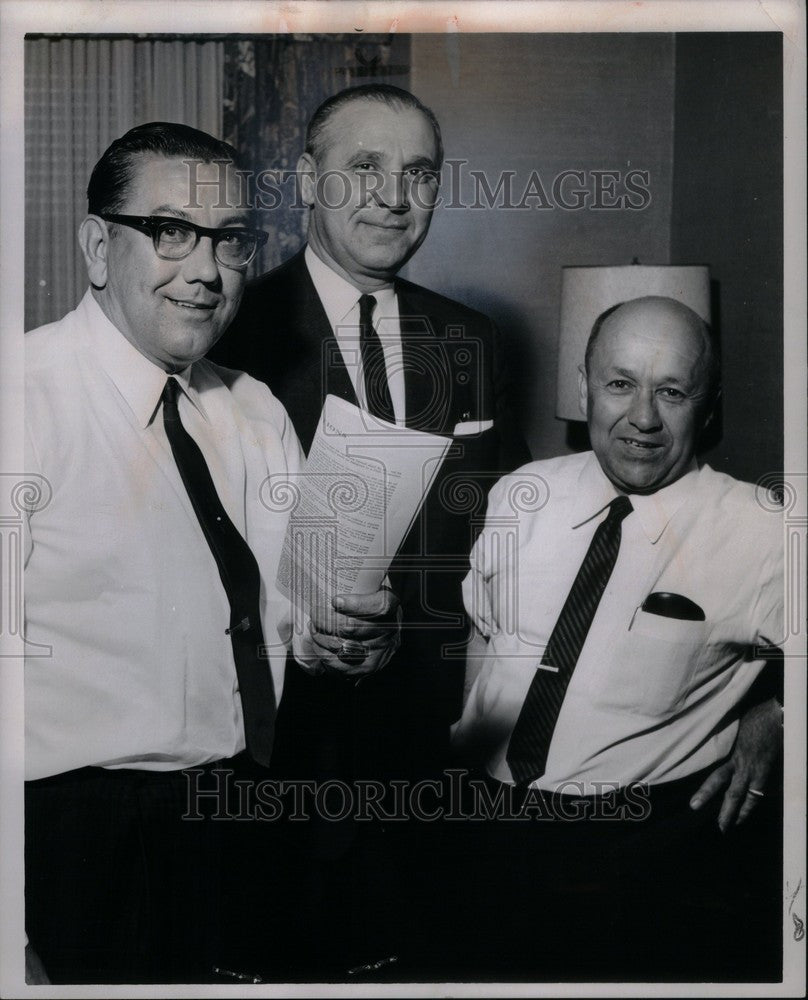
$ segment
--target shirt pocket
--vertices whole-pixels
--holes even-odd
[[[647,717],[652,721],[664,720],[678,711],[690,690],[693,678],[703,654],[709,630],[709,622],[682,620],[651,614],[638,609],[630,626],[618,639],[615,660],[615,670],[603,698],[611,707],[630,710]]]

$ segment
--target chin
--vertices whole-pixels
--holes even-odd
[[[660,477],[649,473],[649,469],[615,469],[608,477],[622,489],[626,491],[640,494],[654,491],[660,487]]]
[[[664,486],[669,485],[669,481],[664,481],[660,478],[656,477],[650,480],[640,480],[626,481],[625,489],[629,492],[640,494],[640,495],[653,493],[663,488]]]
[[[408,258],[408,255],[399,253],[377,253],[375,254],[369,254],[361,261],[361,265],[370,273],[374,273],[394,274],[401,268]]]
[[[205,356],[219,338],[219,334],[213,335],[206,331],[204,335],[187,336],[178,336],[173,339],[172,363],[181,367],[186,367]]]

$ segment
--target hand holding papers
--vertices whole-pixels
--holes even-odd
[[[392,425],[374,418],[354,405],[329,394],[326,401],[306,465],[296,485],[297,496],[287,530],[278,575],[278,589],[310,611],[313,606],[327,604],[338,594],[371,593],[380,587],[392,559],[417,514],[432,481],[450,445],[452,439]]]
[[[278,575],[278,588],[293,602],[298,622],[302,611],[313,616],[318,610],[333,607],[333,599],[339,595],[372,594],[379,590],[393,557],[413,522],[450,445],[451,439],[385,423],[337,397],[328,395],[306,465],[296,485],[297,492],[286,535]]]

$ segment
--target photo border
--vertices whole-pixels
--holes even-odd
[[[187,33],[225,32],[239,34],[345,32],[573,32],[782,31],[784,44],[784,331],[785,475],[795,501],[788,513],[803,561],[807,550],[806,370],[805,77],[805,10],[799,0],[707,0],[647,0],[643,4],[621,0],[507,2],[459,2],[330,3],[317,0],[288,3],[211,0],[173,0],[172,4],[149,0],[26,3],[21,0],[0,0],[0,48],[2,119],[0,123],[0,218],[6,234],[24,232],[24,169],[23,38],[26,32]],[[194,985],[190,994],[185,986],[88,986],[26,987],[23,978],[22,672],[13,656],[0,660],[0,871],[4,904],[0,934],[0,996],[241,996],[245,987]],[[806,687],[804,670],[786,671],[785,752],[786,824],[784,883],[795,898],[785,913],[784,984],[686,984],[683,991],[704,996],[799,996],[805,991],[805,941],[794,941],[794,916],[805,921],[805,751]],[[0,471],[9,476],[22,471],[22,356],[24,257],[8,238],[0,246]],[[683,990],[677,984],[407,984],[273,985],[248,987],[253,996],[436,996],[678,996]],[[786,654],[805,660],[805,634],[791,638]],[[804,624],[806,600],[803,592],[794,596]]]

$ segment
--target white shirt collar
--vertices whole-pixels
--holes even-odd
[[[649,541],[653,544],[659,539],[670,520],[679,509],[693,489],[694,479],[700,473],[694,457],[686,473],[678,480],[650,495],[629,494],[634,509]],[[578,527],[599,514],[618,495],[618,491],[604,473],[593,451],[580,471],[576,491],[576,497],[570,511],[570,527]]]
[[[317,293],[323,305],[332,330],[343,324],[351,322],[356,323],[356,318],[349,316],[357,304],[362,292],[321,260],[309,244],[305,251],[304,258]],[[388,307],[395,301],[395,291],[392,284],[372,292],[377,304],[376,309]]]
[[[111,321],[88,289],[76,311],[78,323],[86,331],[87,341],[94,356],[129,406],[141,427],[146,428],[153,419],[168,376],[166,372],[143,355],[121,332]],[[193,382],[193,363],[174,375],[183,391],[205,419],[208,419],[198,391]]]

